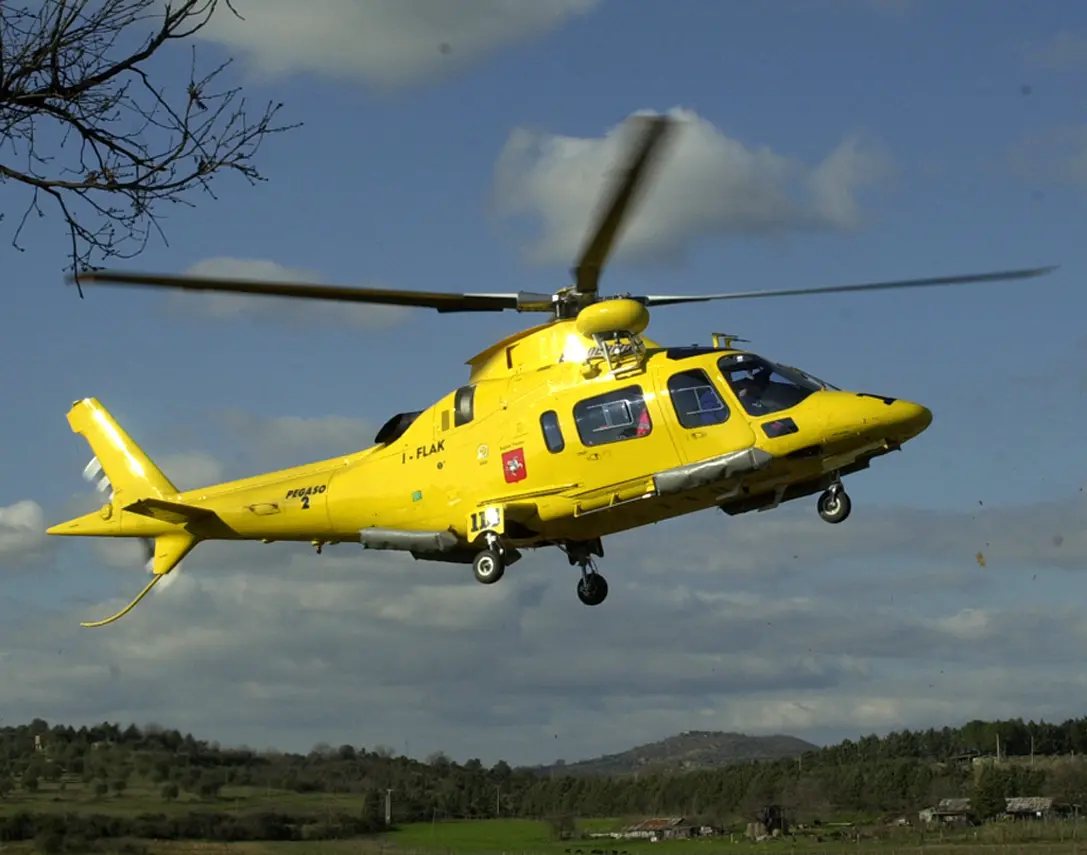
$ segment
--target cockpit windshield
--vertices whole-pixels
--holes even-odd
[[[794,366],[786,366],[782,365],[781,367],[800,375],[805,378],[818,385],[821,389],[835,391],[841,391],[840,387],[836,386]]]
[[[718,367],[748,414],[754,416],[768,415],[797,405],[813,393],[828,388],[826,384],[796,369],[774,363],[752,353],[734,353],[722,357],[718,362]]]

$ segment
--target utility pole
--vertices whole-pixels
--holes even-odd
[[[391,826],[391,794],[394,790],[391,788],[386,788],[385,807],[385,826]]]
[[[501,784],[496,785],[496,794],[495,813],[496,817],[500,816],[500,808]]]

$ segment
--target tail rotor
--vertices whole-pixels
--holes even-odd
[[[98,493],[106,497],[106,500],[112,502],[114,495],[114,491],[108,476],[105,472],[97,456],[93,456],[84,468],[83,473],[84,480],[93,485]]]

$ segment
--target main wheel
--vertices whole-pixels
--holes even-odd
[[[817,509],[820,516],[826,523],[837,524],[846,520],[851,513],[851,501],[845,491],[840,488],[836,491],[830,490],[825,491],[818,500]]]
[[[584,605],[595,606],[601,604],[606,598],[608,594],[608,586],[605,578],[598,573],[594,572],[582,578],[577,585],[577,596]]]
[[[476,580],[483,584],[493,584],[501,579],[504,573],[504,563],[500,554],[495,549],[486,549],[477,554],[473,562],[473,569]]]

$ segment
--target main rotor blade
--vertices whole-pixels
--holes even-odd
[[[612,249],[637,190],[647,177],[647,171],[659,154],[665,139],[676,123],[666,116],[632,118],[636,135],[624,158],[623,172],[613,185],[608,202],[581,254],[573,271],[576,290],[583,294],[596,294],[601,272]]]
[[[129,286],[144,286],[205,292],[214,292],[360,303],[432,308],[441,313],[514,310],[523,311],[551,311],[553,297],[547,294],[513,293],[454,293],[356,287],[224,278],[131,273],[115,271],[89,271],[78,275],[79,283],[95,282]],[[68,281],[77,281],[73,276]]]
[[[842,292],[868,291],[1015,280],[1039,277],[1058,269],[1059,264],[1045,267],[953,276],[847,285],[727,293],[696,296],[664,295],[652,295],[632,298],[647,306],[655,306],[723,300],[747,299]]]

